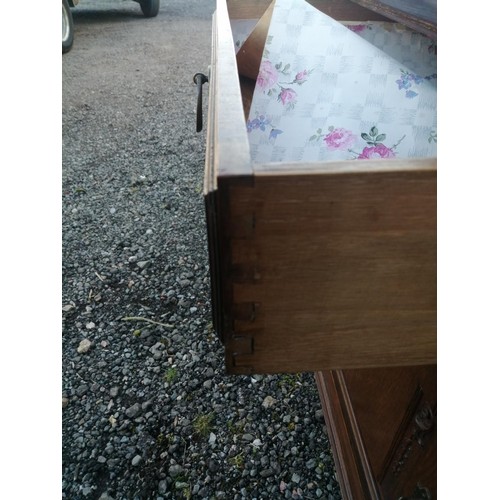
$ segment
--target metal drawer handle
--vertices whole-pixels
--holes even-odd
[[[198,96],[197,99],[197,118],[196,131],[199,132],[203,129],[202,106],[202,85],[209,81],[207,76],[202,73],[196,73],[193,78],[194,83],[197,85]]]
[[[436,412],[426,403],[417,414],[414,419],[414,422],[416,426],[415,435],[416,440],[419,445],[423,448],[426,436],[431,432],[435,425],[436,419]]]

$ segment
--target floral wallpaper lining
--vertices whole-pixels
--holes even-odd
[[[303,0],[276,0],[247,124],[252,160],[257,163],[273,161],[315,161],[423,156],[431,157],[436,155],[436,88],[437,68],[435,44],[424,36],[394,23],[367,23],[343,25],[322,13]]]

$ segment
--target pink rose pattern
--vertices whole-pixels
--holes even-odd
[[[376,126],[373,126],[368,133],[362,133],[361,138],[366,141],[367,145],[363,149],[361,153],[352,152],[357,155],[354,159],[368,159],[389,158],[393,158],[397,155],[395,151],[398,145],[404,140],[405,136],[403,135],[394,145],[389,148],[381,141],[385,141],[386,137],[384,133],[380,134]]]
[[[261,90],[265,91],[273,87],[277,83],[278,79],[278,73],[277,71],[270,61],[263,61],[260,67],[259,73],[257,79],[256,84]]]
[[[322,140],[327,148],[332,151],[348,151],[354,155],[352,159],[361,159],[394,158],[396,155],[396,147],[404,140],[405,136],[401,137],[393,146],[387,147],[382,141],[386,141],[386,134],[380,134],[376,126],[373,126],[368,133],[361,133],[361,138],[368,144],[363,149],[361,153],[357,152],[352,149],[357,139],[356,135],[351,131],[341,128],[337,128],[330,126],[327,133],[323,133],[322,129],[318,129],[315,134],[310,137],[310,141],[318,141]]]
[[[365,147],[362,152],[356,159],[364,159],[385,158],[391,158],[396,156],[393,150],[389,148],[382,144],[377,144],[379,145],[369,147]]]
[[[355,135],[351,132],[343,128],[337,128],[332,130],[331,130],[329,134],[323,139],[326,144],[328,149],[333,150],[339,149],[342,150],[347,150],[353,146],[356,140]]]
[[[297,98],[297,94],[293,89],[289,88],[282,88],[282,89],[278,96],[278,101],[280,101],[283,105],[287,107],[287,109],[291,109],[295,105]]]
[[[309,74],[307,70],[304,70],[296,74],[294,81],[300,85],[305,82],[307,77]]]
[[[356,136],[350,131],[343,128],[336,128],[331,125],[328,129],[328,133],[323,134],[322,128],[318,129],[314,135],[310,137],[309,141],[316,141],[323,140],[327,148],[332,151],[338,150],[343,151],[349,151],[356,141]]]
[[[293,109],[297,101],[298,96],[296,91],[291,88],[292,85],[303,85],[313,71],[305,69],[295,74],[295,77],[291,80],[290,64],[285,65],[281,62],[274,65],[268,60],[263,60],[260,67],[259,74],[257,78],[256,85],[261,91],[266,92],[270,96],[275,95],[277,99],[287,110]],[[279,81],[280,77],[286,77],[287,81]]]
[[[371,29],[373,28],[369,25],[363,24],[358,24],[354,25],[347,25],[347,28],[352,31],[352,32],[357,33],[364,31],[367,28]]]

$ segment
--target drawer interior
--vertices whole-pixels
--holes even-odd
[[[299,72],[299,65],[291,66],[292,75],[289,80],[293,78],[294,70],[297,74],[286,90],[279,80],[272,89],[258,89],[268,93],[275,92],[273,97],[283,98],[283,111],[271,112],[269,116],[257,112],[257,104],[251,115],[252,103],[259,83],[258,75],[260,62],[264,61],[267,49],[264,44],[269,43],[268,32],[273,13],[274,2],[267,1],[243,2],[236,0],[227,0],[232,47],[235,55],[238,78],[237,85],[246,125],[249,135],[255,128],[269,134],[269,142],[280,144],[280,148],[276,147],[273,152],[265,155],[255,155],[254,151],[263,143],[263,139],[258,140],[251,138],[251,148],[252,164],[289,162],[298,163],[306,161],[331,161],[348,159],[391,158],[399,154],[400,158],[415,157],[434,158],[436,149],[434,144],[437,140],[437,131],[435,113],[435,94],[432,94],[432,87],[435,93],[436,63],[436,45],[433,39],[416,32],[404,25],[374,11],[363,7],[352,1],[346,0],[310,0],[308,3],[334,20],[339,22],[353,33],[356,40],[361,39],[389,56],[417,68],[422,71],[411,73],[401,70],[401,78],[394,77],[391,81],[394,88],[389,90],[395,93],[406,92],[407,102],[418,95],[416,82],[426,85],[431,88],[427,102],[434,96],[434,109],[428,112],[426,122],[412,123],[412,131],[419,127],[418,133],[423,134],[420,130],[425,123],[426,135],[425,139],[421,136],[419,145],[402,152],[396,150],[403,139],[408,143],[410,138],[405,129],[400,133],[401,137],[396,137],[397,130],[387,117],[400,105],[395,102],[384,115],[384,121],[392,126],[391,145],[386,146],[381,142],[375,140],[386,136],[382,126],[377,127],[374,121],[370,123],[368,119],[368,105],[359,112],[359,120],[366,123],[365,129],[356,130],[350,140],[356,135],[358,139],[356,143],[358,150],[352,150],[352,154],[341,156],[332,156],[326,149],[313,159],[307,154],[309,143],[305,142],[306,154],[302,152],[296,155],[273,153],[281,148],[291,148],[297,143],[292,136],[287,136],[288,130],[283,133],[283,124],[290,126],[290,107],[293,108],[296,91],[302,91],[309,83],[296,81],[298,76],[308,71]],[[329,125],[339,119],[334,110],[328,122],[315,118],[310,120],[311,142],[327,141],[329,151],[337,147],[334,131],[348,129]],[[400,41],[410,39],[414,46],[416,40],[421,46],[420,53],[410,53]],[[315,90],[309,90],[310,94],[314,92],[319,94],[327,92],[316,82]],[[306,117],[307,112],[305,107],[296,113]],[[421,114],[426,112],[419,108],[408,112]],[[331,103],[331,108],[342,106],[343,102]],[[383,99],[374,90],[373,95],[375,99]],[[285,105],[286,91],[291,101]],[[381,79],[384,75],[371,75],[370,77]],[[345,87],[338,86],[339,93],[345,91]],[[364,142],[359,140],[359,136],[365,137]],[[298,127],[294,122],[293,127],[295,132]],[[256,119],[265,117],[266,122]],[[277,69],[281,62],[277,64],[272,63]],[[365,155],[365,151],[370,151],[370,156]],[[392,37],[394,42],[386,42]],[[315,107],[311,114],[317,113]],[[432,145],[423,148],[428,143]],[[428,105],[425,101],[423,108]],[[346,60],[351,56],[345,56]],[[390,141],[388,135],[386,141]],[[396,84],[399,92],[396,91]]]
[[[236,54],[271,6],[273,0],[258,0],[250,2],[243,2],[239,0],[227,0],[227,6],[231,27],[235,53]],[[371,10],[365,8],[348,0],[310,0],[309,3],[322,12],[346,24],[367,24],[375,22],[387,22],[391,20]],[[238,67],[238,71],[243,107],[247,120],[250,110],[250,106],[255,88],[255,79],[244,76]],[[263,29],[267,32],[269,18],[265,21],[266,25]],[[239,67],[241,63],[237,58]]]

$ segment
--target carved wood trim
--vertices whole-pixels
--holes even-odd
[[[414,451],[416,446],[424,448],[427,442],[427,438],[433,430],[435,425],[436,407],[432,407],[424,398],[424,392],[420,384],[416,389],[398,430],[395,435],[389,452],[381,474],[377,479],[381,484],[389,473],[397,477],[405,468],[407,462],[410,456]]]

